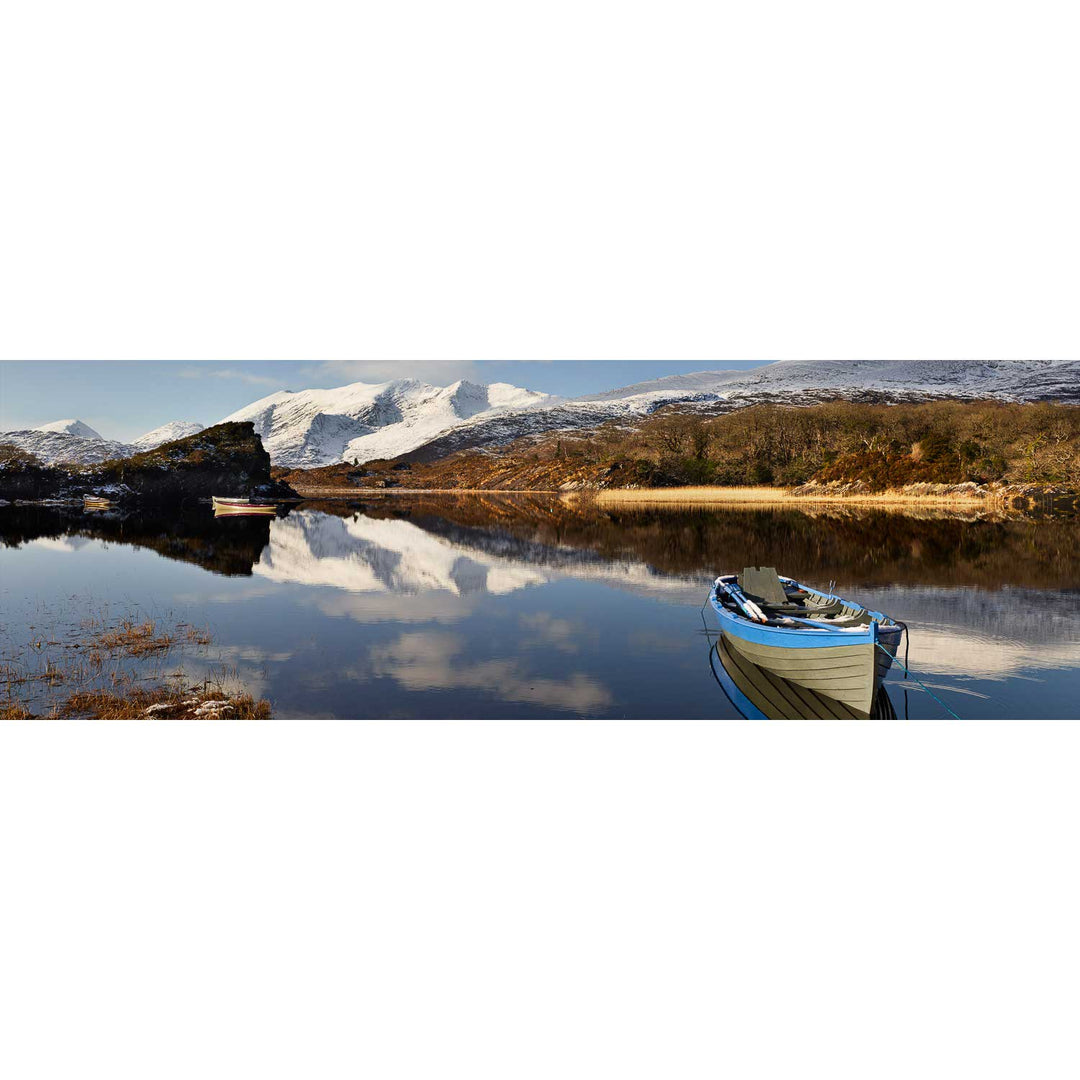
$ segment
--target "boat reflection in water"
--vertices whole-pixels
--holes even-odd
[[[866,676],[871,704],[867,713],[812,689],[799,685],[757,665],[735,648],[722,635],[710,649],[710,661],[714,675],[728,698],[739,713],[747,719],[896,719],[896,713],[880,675],[876,672]]]

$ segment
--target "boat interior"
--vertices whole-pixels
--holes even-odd
[[[861,606],[805,589],[794,582],[781,580],[774,567],[746,567],[734,579],[745,596],[757,604],[768,617],[768,625],[788,625],[791,618],[821,621],[835,628],[866,626],[873,620],[868,611]],[[718,588],[717,598],[727,610],[741,617],[745,617],[734,599]]]

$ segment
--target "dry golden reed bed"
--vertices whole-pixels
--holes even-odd
[[[791,489],[771,487],[680,487],[644,489],[608,489],[596,493],[597,501],[603,505],[665,504],[678,505],[711,505],[734,504],[745,506],[774,506],[778,504],[839,503],[882,507],[927,506],[960,506],[987,505],[987,500],[979,493],[916,494],[899,491],[843,494],[835,492],[805,493]]]

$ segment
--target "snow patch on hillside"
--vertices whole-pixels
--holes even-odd
[[[174,421],[146,433],[132,444],[105,439],[79,420],[62,420],[36,428],[0,433],[0,442],[9,443],[35,455],[45,464],[94,464],[107,460],[127,457],[203,430],[203,426],[192,422]]]
[[[165,443],[196,434],[204,429],[204,425],[195,422],[183,421],[172,421],[148,432],[136,439],[131,445],[141,452],[153,449]]]
[[[46,432],[53,432],[67,434],[82,438],[103,441],[103,437],[91,427],[78,419],[65,419],[38,426],[31,430]]]
[[[44,464],[70,463],[75,464],[92,464],[113,458],[130,456],[135,450],[130,445],[97,438],[85,438],[59,431],[45,431],[35,429],[0,433],[0,442],[8,443],[34,455]]]

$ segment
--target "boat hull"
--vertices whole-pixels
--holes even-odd
[[[753,663],[722,636],[710,650],[710,661],[714,674],[726,695],[740,714],[747,719],[846,719],[889,718],[895,716],[887,692],[876,677],[872,677],[870,709],[866,712],[778,675]]]
[[[869,714],[876,675],[875,644],[871,641],[822,647],[795,647],[747,641],[725,631],[723,637],[728,646],[752,664],[762,668],[779,678],[848,706],[858,714],[865,716]]]

